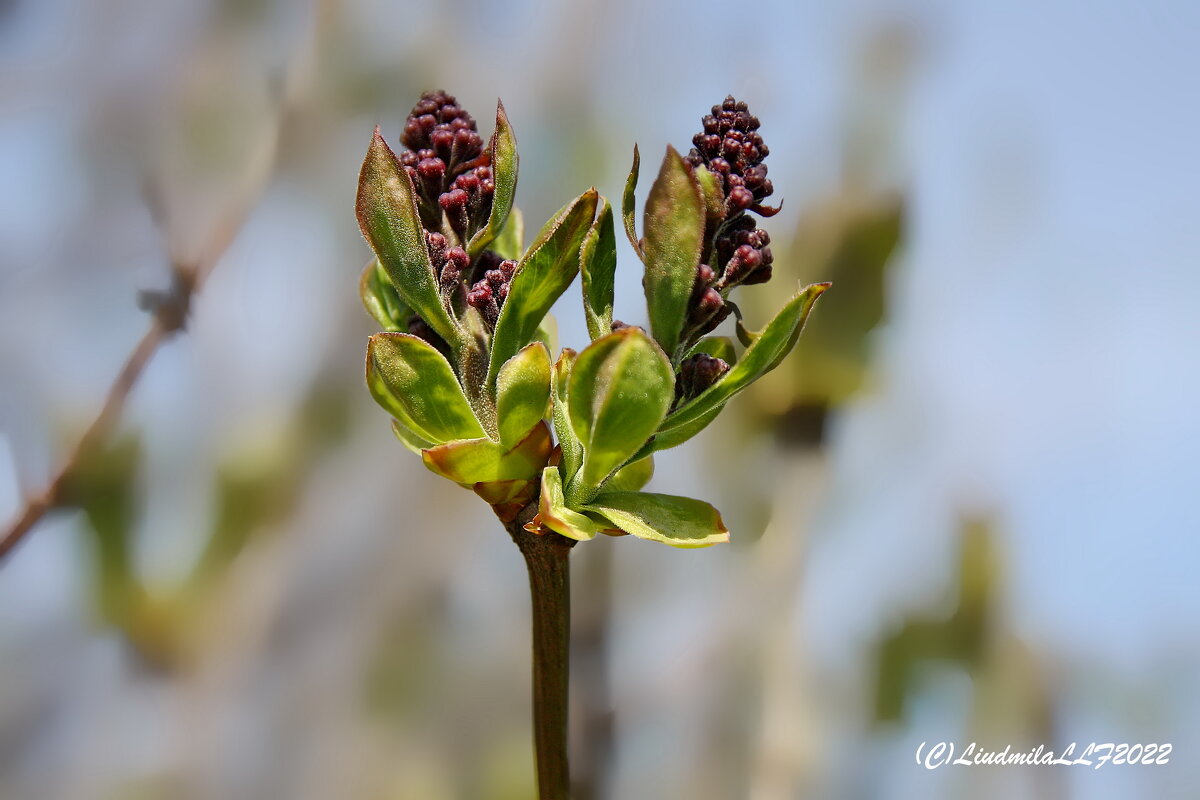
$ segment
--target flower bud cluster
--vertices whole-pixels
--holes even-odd
[[[494,181],[490,163],[490,154],[484,147],[475,121],[453,96],[439,90],[424,93],[407,118],[401,138],[404,149],[398,157],[408,172],[418,195],[422,223],[428,230],[440,230],[443,210],[453,232],[463,243],[487,222],[494,193]]]
[[[485,255],[490,257],[491,264],[482,263],[482,277],[471,286],[466,298],[467,303],[478,310],[489,327],[494,327],[509,291],[518,262],[511,260],[498,260],[494,253],[488,251]]]
[[[703,166],[719,178],[724,200],[724,218],[696,274],[685,328],[690,339],[695,339],[715,329],[732,312],[726,298],[733,287],[767,282],[772,274],[773,255],[769,246],[770,238],[745,211],[769,216],[778,211],[760,204],[774,192],[763,161],[770,152],[758,131],[759,119],[750,114],[745,103],[728,96],[721,105],[713,106],[712,113],[702,118],[703,131],[692,138],[694,146],[685,159],[693,168]]]
[[[730,365],[722,359],[703,353],[697,353],[687,358],[681,363],[676,377],[675,390],[675,402],[676,406],[698,395],[711,386],[730,369]]]
[[[425,231],[426,246],[436,276],[441,294],[453,302],[458,300],[462,293],[465,279],[469,276],[471,260],[466,250],[460,246],[451,246],[445,235],[437,232]]]
[[[712,113],[702,118],[703,131],[693,137],[693,147],[685,159],[694,167],[704,166],[720,177],[725,197],[728,216],[746,210],[760,210],[762,201],[773,193],[773,184],[767,177],[767,167],[761,162],[770,153],[758,131],[760,120],[749,113],[747,104],[728,96],[722,104],[712,107]]]

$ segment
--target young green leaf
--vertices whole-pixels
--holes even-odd
[[[534,339],[543,343],[551,353],[557,350],[559,337],[557,319],[551,314],[547,313],[539,325]]]
[[[622,199],[622,213],[624,226],[627,237],[633,249],[640,259],[644,259],[642,247],[636,232],[635,221],[635,193],[640,171],[640,156],[638,148],[635,143],[632,167],[625,186]]]
[[[716,508],[707,503],[686,497],[638,492],[619,491],[602,493],[582,509],[597,513],[621,529],[640,538],[662,542],[676,547],[687,548],[703,547],[729,541],[729,534]]]
[[[423,450],[437,445],[421,437],[411,430],[406,427],[399,420],[394,418],[392,421],[392,430],[397,439],[409,450],[419,456],[421,455]]]
[[[613,317],[614,279],[617,256],[615,232],[612,209],[607,200],[601,197],[599,211],[595,222],[583,242],[580,253],[580,260],[585,316],[590,337],[594,340],[610,332]]]
[[[700,189],[686,163],[674,148],[668,147],[658,176],[647,199],[644,224],[645,260],[644,288],[648,306],[651,331],[665,352],[673,356],[679,344],[702,250],[705,225],[705,205]]]
[[[522,212],[515,205],[511,211],[507,221],[496,238],[492,242],[489,248],[498,253],[503,259],[520,260],[524,251],[524,224]]]
[[[612,475],[603,487],[605,492],[622,491],[637,491],[643,488],[651,479],[654,473],[654,463],[651,455],[647,457],[632,461]]]
[[[824,283],[807,286],[792,298],[745,351],[740,361],[709,388],[671,413],[663,423],[660,433],[674,430],[704,417],[723,404],[733,395],[776,366],[793,347],[814,304],[830,284]]]
[[[515,138],[502,103],[498,101],[496,115],[495,131],[491,141],[491,164],[495,188],[488,222],[485,227],[475,234],[468,246],[469,255],[473,258],[485,249],[501,232],[511,211],[516,189],[518,166],[518,157]]]
[[[359,285],[360,297],[367,312],[380,325],[382,330],[391,331],[407,330],[407,317],[411,313],[400,299],[378,260],[374,259],[362,271]]]
[[[572,282],[579,268],[579,250],[595,214],[598,195],[595,189],[590,189],[567,205],[546,224],[517,267],[493,334],[489,381],[492,386],[501,365],[535,338],[538,326],[555,301]]]
[[[560,470],[563,484],[569,483],[575,476],[582,462],[583,454],[582,446],[570,423],[568,408],[568,389],[571,372],[577,356],[573,349],[564,348],[554,366],[552,373],[552,417],[555,431],[561,450]]]
[[[609,334],[595,341],[578,356],[572,369],[567,400],[571,426],[583,446],[583,462],[579,474],[568,486],[568,498],[573,504],[590,496],[612,472],[624,464],[655,431],[665,416],[674,396],[674,376],[669,360],[641,328],[629,327]]]
[[[669,449],[680,445],[697,435],[716,419],[724,407],[723,403],[713,408],[700,417],[677,427],[658,432],[634,457],[638,458],[659,451]]]
[[[377,401],[406,427],[421,438],[431,442],[442,442],[483,436],[484,432],[474,415],[451,367],[442,354],[423,340],[409,334],[392,332],[376,334],[369,339],[366,363],[366,378],[369,389]]]
[[[458,330],[442,303],[434,270],[429,258],[414,191],[407,173],[384,140],[377,127],[360,173],[356,210],[361,231],[378,257],[402,301],[430,325],[436,333],[456,348],[460,338]]]
[[[539,503],[538,519],[542,525],[566,537],[581,541],[590,540],[603,531],[606,525],[568,507],[565,501],[561,476],[557,468],[547,467],[543,470]]]
[[[467,488],[474,488],[475,484],[536,478],[545,466],[553,449],[553,443],[548,426],[541,421],[514,447],[508,448],[487,438],[448,442],[422,451],[423,461],[430,470]]]
[[[730,365],[736,364],[737,356],[735,347],[731,339],[725,336],[711,336],[700,340],[688,351],[687,356],[703,353],[723,360]]]
[[[718,228],[725,218],[726,214],[724,192],[720,179],[713,173],[703,166],[699,166],[693,171],[704,201],[706,218],[705,247],[711,244],[711,237],[715,236]]]
[[[534,342],[521,350],[502,366],[497,379],[497,409],[499,436],[502,444],[512,446],[521,440],[533,426],[544,418],[550,401],[551,379],[550,353],[542,342]]]

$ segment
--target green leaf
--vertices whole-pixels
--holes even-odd
[[[437,444],[424,439],[411,430],[406,427],[397,419],[392,419],[392,430],[397,439],[408,449],[420,457],[423,450],[434,446]]]
[[[613,471],[620,467],[644,444],[663,420],[674,397],[674,376],[669,360],[641,328],[630,327],[609,334],[596,340],[578,356],[572,369],[567,400],[571,426],[583,445],[583,462],[579,474],[568,486],[568,496],[573,504],[591,495]]]
[[[399,297],[379,262],[377,258],[365,267],[360,276],[360,297],[367,312],[380,325],[383,330],[396,331],[406,330],[408,316],[411,312]]]
[[[614,280],[617,257],[615,231],[612,209],[607,200],[602,198],[596,220],[583,242],[580,253],[581,274],[586,322],[590,337],[594,340],[610,332],[613,316]]]
[[[614,473],[604,486],[604,492],[621,491],[637,491],[643,488],[651,479],[654,473],[654,463],[652,457],[648,456],[631,462]]]
[[[706,225],[706,246],[710,244],[709,237],[714,236],[718,228],[725,218],[726,213],[724,192],[720,178],[703,166],[699,166],[694,171],[695,178],[700,188],[705,207]]]
[[[474,415],[451,367],[442,354],[422,339],[408,334],[391,332],[377,334],[369,338],[366,365],[366,378],[369,389],[377,401],[407,428],[423,439],[438,443],[458,439],[468,439],[483,436],[484,432]]]
[[[545,344],[549,352],[553,352],[557,349],[559,336],[558,333],[558,325],[554,316],[548,313],[539,325],[536,334],[535,339]]]
[[[490,248],[505,259],[520,260],[524,250],[524,225],[523,216],[519,208],[513,207],[506,223],[492,243]]]
[[[582,508],[599,514],[621,529],[640,538],[662,542],[676,547],[687,548],[703,547],[729,541],[729,535],[717,509],[705,502],[686,497],[638,492],[619,491],[602,493]]]
[[[444,339],[457,349],[460,338],[458,329],[442,303],[434,270],[429,258],[414,191],[407,173],[383,139],[377,127],[360,173],[356,210],[361,231],[378,257],[402,301],[423,319]]]
[[[542,477],[538,516],[541,525],[569,538],[581,541],[590,540],[603,531],[606,525],[568,507],[565,501],[561,476],[557,468],[547,467],[543,470]]]
[[[491,386],[501,365],[535,338],[538,327],[555,301],[572,282],[579,268],[579,249],[595,215],[598,194],[594,189],[590,189],[568,204],[546,224],[517,267],[493,334],[489,381]]]
[[[796,343],[804,324],[815,302],[830,284],[824,283],[807,286],[792,298],[745,351],[740,361],[709,388],[671,413],[664,422],[660,432],[670,431],[700,419],[725,403],[730,397],[779,364]]]
[[[644,260],[644,256],[639,238],[636,233],[635,222],[635,193],[640,171],[640,156],[638,148],[635,144],[631,171],[627,179],[622,198],[622,213],[625,231],[628,239],[638,257]]]
[[[533,426],[544,418],[550,401],[551,365],[549,351],[541,341],[526,346],[502,366],[497,379],[497,408],[499,435],[502,444],[512,446],[521,440]]]
[[[562,453],[559,467],[565,483],[569,483],[576,475],[583,459],[583,448],[570,423],[568,392],[570,375],[578,353],[572,349],[564,348],[552,371],[552,417],[555,431]]]
[[[516,189],[518,166],[518,157],[515,138],[502,102],[497,103],[495,131],[491,140],[491,164],[495,188],[488,222],[484,228],[475,234],[468,246],[469,255],[473,258],[485,249],[501,232],[511,211]]]
[[[648,453],[669,449],[680,445],[697,435],[716,419],[724,407],[724,403],[715,407],[700,417],[692,421],[656,434],[644,451]]]
[[[666,353],[673,356],[679,344],[702,250],[705,224],[705,205],[700,190],[687,165],[677,151],[668,147],[658,176],[650,191],[646,204],[644,226],[645,250],[645,274],[643,282],[648,305],[651,331]]]
[[[525,438],[513,447],[509,448],[488,438],[452,441],[424,450],[422,454],[424,463],[430,470],[467,488],[474,488],[476,483],[489,483],[536,478],[545,466],[553,449],[553,443],[548,426],[540,421]]]

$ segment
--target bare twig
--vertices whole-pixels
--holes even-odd
[[[271,173],[287,110],[281,102],[266,147],[259,158],[245,191],[238,197],[221,222],[215,228],[200,257],[191,263],[176,260],[172,265],[172,289],[165,293],[144,293],[142,299],[154,313],[149,328],[127,358],[112,385],[100,411],[46,488],[28,498],[24,506],[0,537],[0,564],[10,552],[48,513],[66,503],[70,478],[88,453],[108,440],[121,417],[128,398],[150,361],[161,345],[185,328],[187,316],[193,300],[246,221]],[[153,215],[169,232],[170,226],[152,189],[146,196]]]

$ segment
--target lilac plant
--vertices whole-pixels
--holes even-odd
[[[780,363],[794,345],[813,305],[828,283],[800,288],[760,332],[747,330],[731,294],[737,286],[768,282],[772,273],[770,238],[755,219],[778,211],[763,202],[773,194],[759,120],[731,96],[705,116],[686,157],[669,146],[645,204],[642,236],[636,233],[634,200],[640,161],[637,149],[621,203],[624,229],[643,266],[650,330],[613,320],[613,282],[617,261],[614,213],[607,200],[591,188],[565,205],[525,247],[522,215],[513,207],[518,164],[515,139],[502,104],[498,105],[494,132],[485,147],[475,121],[450,94],[424,93],[405,122],[397,155],[377,129],[362,168],[356,206],[361,229],[377,258],[363,271],[360,286],[365,307],[384,330],[368,342],[366,379],[372,395],[393,418],[393,432],[435,472],[471,490],[490,504],[528,561],[534,608],[534,692],[539,785],[542,799],[567,796],[565,745],[568,582],[566,560],[572,546],[601,534],[634,536],[679,547],[701,547],[729,540],[718,510],[702,500],[642,491],[653,474],[653,452],[680,445],[713,421],[731,397]],[[580,351],[556,350],[548,310],[579,274],[584,308],[591,343]],[[733,314],[737,339],[712,333]]]

